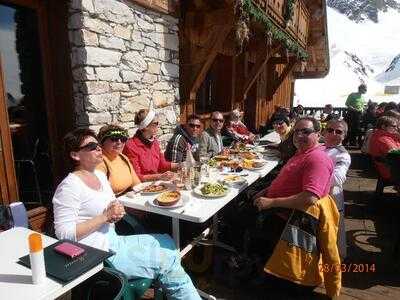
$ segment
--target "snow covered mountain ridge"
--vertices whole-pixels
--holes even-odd
[[[368,19],[378,23],[379,20],[379,11],[386,12],[389,8],[394,9],[400,11],[400,2],[395,0],[332,0],[328,0],[327,3],[328,6],[337,10],[341,13],[345,15],[350,19],[356,22],[364,21]]]
[[[348,95],[352,92],[356,91],[359,84],[363,83],[367,84],[368,88],[366,99],[378,102],[386,101],[393,101],[400,102],[400,94],[385,94],[390,86],[400,86],[400,21],[400,0],[327,0],[328,32],[330,51],[330,72],[324,79],[297,80],[295,86],[295,94],[294,105],[301,104],[305,106],[323,106],[328,103],[338,107],[343,106]]]

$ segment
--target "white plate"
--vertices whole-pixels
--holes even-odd
[[[200,185],[193,189],[193,191],[196,195],[207,198],[221,198],[225,196],[229,193],[229,186],[227,189],[224,194],[218,195],[204,195],[201,191],[201,187],[203,187],[203,185]]]
[[[222,180],[223,183],[229,186],[239,186],[247,182],[247,180],[239,175],[235,175],[240,177],[238,179],[234,181],[230,181],[223,179]]]
[[[181,198],[178,202],[171,206],[162,206],[157,204],[156,198],[150,199],[147,202],[152,206],[164,209],[173,209],[185,206],[190,200],[190,199],[188,196],[188,195],[181,194]]]
[[[245,170],[243,170],[239,172],[226,171],[220,172],[220,175],[226,176],[227,175],[235,175],[242,176],[244,177],[249,175],[249,172]]]
[[[257,160],[260,161],[264,164],[262,166],[251,168],[246,168],[244,169],[251,170],[258,170],[262,169],[267,165],[267,161],[265,160]]]
[[[168,189],[164,189],[164,190],[153,192],[146,192],[142,191],[141,194],[145,196],[146,195],[154,195],[162,193],[168,191]]]

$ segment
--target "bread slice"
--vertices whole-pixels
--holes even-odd
[[[180,200],[181,196],[180,192],[176,191],[168,191],[159,195],[156,200],[157,204],[161,206],[171,206],[175,204]]]

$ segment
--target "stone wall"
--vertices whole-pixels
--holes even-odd
[[[77,126],[89,126],[95,130],[107,123],[117,123],[122,125],[133,132],[135,128],[133,121],[135,112],[142,108],[148,108],[151,100],[159,113],[161,124],[161,130],[165,133],[170,132],[175,125],[179,114],[179,60],[178,20],[171,16],[158,13],[138,6],[127,0],[70,0],[69,27],[74,85],[74,98],[76,122]]]

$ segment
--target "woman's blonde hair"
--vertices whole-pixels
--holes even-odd
[[[139,125],[146,117],[149,112],[149,109],[141,109],[135,114],[134,121],[135,125]]]

